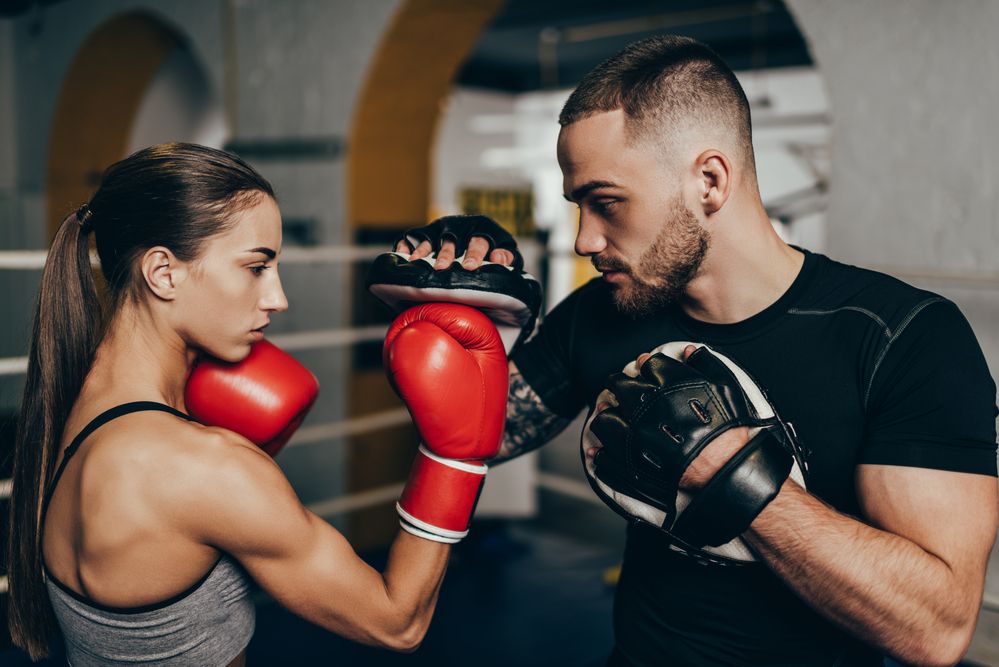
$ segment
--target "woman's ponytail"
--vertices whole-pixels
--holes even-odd
[[[234,214],[257,203],[261,196],[275,196],[269,183],[238,157],[207,147],[182,142],[150,146],[108,167],[89,203],[64,220],[55,237],[44,270],[34,320],[27,373],[15,445],[10,535],[7,551],[10,589],[9,621],[12,639],[35,659],[45,656],[57,629],[42,575],[42,539],[40,521],[43,501],[54,471],[65,424],[91,367],[105,328],[127,301],[139,301],[145,292],[138,260],[149,247],[168,247],[180,261],[194,261],[208,240],[236,224]],[[106,287],[106,310],[103,314],[90,262],[90,238],[94,239]]]
[[[95,214],[85,205],[75,213],[68,216],[59,227],[46,261],[35,311],[27,371],[15,443],[7,562],[9,566],[9,621],[12,640],[35,660],[47,656],[56,626],[42,576],[40,517],[44,495],[54,469],[63,427],[92,362],[101,335],[102,314],[90,260],[89,240]]]

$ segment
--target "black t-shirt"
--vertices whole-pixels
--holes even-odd
[[[613,305],[610,286],[598,278],[575,291],[549,314],[537,333],[513,358],[520,372],[550,410],[569,419],[591,404],[609,376],[642,353],[668,341],[686,340],[708,344],[741,364],[764,387],[783,418],[792,422],[809,454],[808,490],[843,513],[860,515],[855,489],[855,467],[862,463],[897,465],[996,475],[996,388],[971,327],[952,301],[879,273],[846,265],[806,251],[803,267],[786,293],[767,309],[737,324],[718,325],[693,320],[676,305],[640,319],[621,315]],[[616,655],[624,665],[830,665],[842,655],[841,665],[881,665],[874,651],[860,646],[800,600],[767,567],[757,564],[734,568],[703,565],[668,549],[664,535],[652,527],[631,525],[615,605]]]

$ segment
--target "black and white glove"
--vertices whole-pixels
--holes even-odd
[[[478,215],[443,217],[426,226],[408,230],[400,240],[407,243],[411,253],[423,240],[431,244],[432,252],[427,256],[411,262],[409,253],[387,252],[375,258],[367,278],[367,286],[371,293],[397,313],[415,305],[428,302],[445,302],[469,305],[482,311],[494,322],[501,335],[508,355],[533,332],[541,305],[542,291],[538,280],[523,270],[524,263],[513,236],[489,217]],[[475,270],[466,270],[461,263],[469,243],[473,237],[481,237],[490,244],[485,258],[495,249],[507,250],[515,257],[511,266],[485,261]],[[435,271],[437,254],[446,240],[455,243],[455,259],[449,267]]]
[[[650,523],[670,535],[671,547],[707,563],[736,564],[755,561],[755,556],[740,536],[776,494],[789,476],[804,487],[806,467],[802,449],[791,425],[781,419],[760,386],[734,361],[703,345],[682,362],[683,350],[692,343],[676,342],[658,347],[640,369],[634,362],[612,376],[597,400],[612,406],[599,413],[592,410],[583,429],[581,451],[590,485],[610,507],[630,520]],[[738,427],[749,427],[749,440],[696,493],[680,488],[680,481],[689,466],[708,444],[725,432]],[[598,449],[594,457],[585,456],[589,448]]]

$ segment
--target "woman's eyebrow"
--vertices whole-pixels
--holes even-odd
[[[259,253],[267,255],[271,259],[275,258],[277,253],[274,250],[267,247],[258,247],[245,251],[251,253]]]

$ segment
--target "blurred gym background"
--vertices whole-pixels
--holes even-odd
[[[999,369],[999,233],[995,204],[999,165],[999,134],[996,130],[999,4],[988,0],[847,2],[825,0],[328,0],[0,0],[0,295],[0,510],[6,523],[10,445],[22,381],[31,313],[46,248],[59,220],[89,197],[104,167],[142,147],[164,141],[189,141],[225,148],[248,159],[276,186],[284,219],[282,275],[292,308],[270,327],[270,338],[312,368],[323,386],[317,406],[278,460],[304,502],[343,531],[358,550],[377,565],[398,526],[393,506],[415,448],[416,436],[380,369],[380,340],[390,315],[362,289],[367,262],[403,230],[447,213],[488,213],[517,234],[531,270],[546,286],[547,309],[593,275],[589,263],[572,255],[577,213],[563,200],[555,150],[559,107],[585,72],[632,41],[661,32],[690,35],[714,47],[737,72],[751,101],[761,192],[775,226],[787,240],[838,259],[882,270],[956,300],[971,322],[995,374]],[[456,553],[429,636],[416,654],[396,655],[355,646],[293,618],[260,594],[257,633],[249,651],[249,664],[457,664],[473,645],[480,665],[601,665],[611,642],[610,609],[624,523],[596,499],[582,477],[575,424],[555,444],[491,472],[470,538]],[[968,664],[999,665],[999,572],[992,572]],[[28,664],[8,643],[5,613],[0,618],[0,664]],[[471,627],[465,614],[472,607],[486,620]]]

